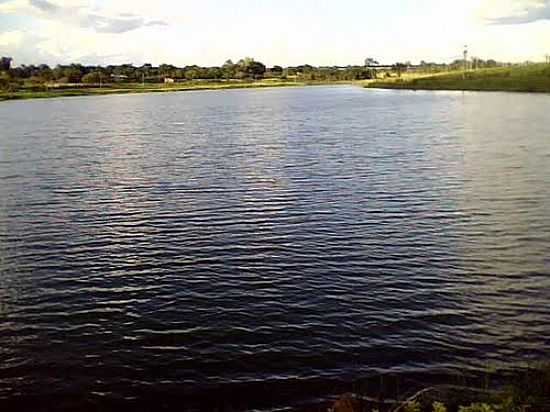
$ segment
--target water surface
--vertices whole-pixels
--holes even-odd
[[[294,406],[346,383],[381,374],[477,373],[489,367],[506,373],[549,354],[550,337],[550,95],[487,93],[379,91],[347,87],[306,88],[105,96],[0,103],[0,405],[21,410],[104,410],[121,405],[173,410],[200,405],[215,398],[237,403],[239,408]]]

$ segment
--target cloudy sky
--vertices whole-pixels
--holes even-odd
[[[80,62],[86,64],[153,63],[220,65],[227,59],[251,56],[269,65],[290,65],[307,63],[319,65],[361,64],[366,57],[373,57],[383,62],[431,60],[448,61],[459,57],[464,44],[468,44],[473,55],[509,61],[543,60],[545,54],[550,54],[550,0],[233,0],[148,0],[0,0],[0,55],[12,56],[17,64]]]

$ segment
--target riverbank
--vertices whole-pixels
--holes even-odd
[[[527,92],[550,93],[550,64],[534,64],[525,66],[515,66],[475,70],[466,72],[458,71],[447,73],[435,74],[430,76],[401,78],[392,78],[368,82],[364,86],[368,88],[397,89],[424,90],[453,90],[476,91],[496,91]]]
[[[68,97],[73,96],[88,96],[118,94],[151,93],[176,92],[204,90],[221,90],[255,88],[294,87],[336,84],[347,84],[351,82],[310,82],[294,81],[272,80],[260,80],[241,82],[237,81],[219,82],[191,82],[168,84],[144,84],[146,85],[132,83],[110,84],[101,86],[65,85],[46,88],[45,87],[23,88],[9,92],[0,91],[0,101],[11,100],[18,100],[42,98]]]
[[[495,385],[490,384],[493,378],[488,373],[481,381],[459,384],[440,383],[429,386],[411,393],[398,393],[393,396],[378,396],[368,395],[364,393],[352,392],[342,395],[325,408],[332,412],[472,412],[523,412],[527,411],[550,412],[550,363],[541,363],[511,376]]]

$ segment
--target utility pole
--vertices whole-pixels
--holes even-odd
[[[463,55],[464,55],[463,68],[463,79],[467,78],[466,77],[467,66],[468,52],[468,47],[469,46],[465,45]]]

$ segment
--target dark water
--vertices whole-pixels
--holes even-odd
[[[180,410],[225,397],[243,408],[285,406],[305,401],[340,384],[380,374],[423,374],[515,370],[550,353],[550,95],[485,93],[388,92],[337,87],[136,95],[0,103],[0,404],[15,410],[100,410],[132,405],[133,409]]]

